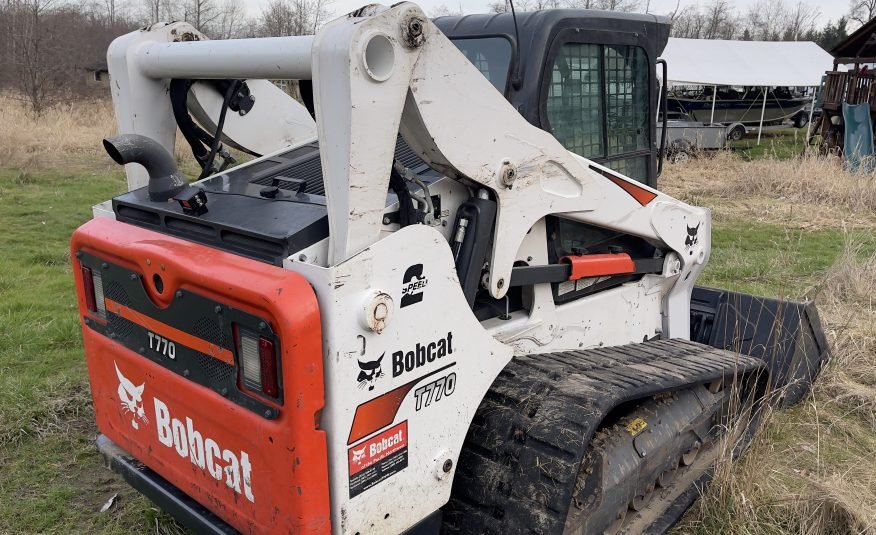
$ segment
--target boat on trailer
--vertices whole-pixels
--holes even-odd
[[[668,111],[687,114],[696,121],[725,123],[741,123],[745,125],[756,125],[760,123],[762,110],[764,124],[779,123],[796,117],[805,107],[811,99],[794,95],[788,88],[778,87],[767,92],[765,108],[763,89],[758,87],[735,88],[729,87],[717,87],[717,95],[713,94],[714,88],[709,86],[697,90],[677,89],[669,94],[667,101]],[[714,106],[714,119],[711,118]]]

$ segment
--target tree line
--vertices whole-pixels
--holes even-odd
[[[20,98],[37,114],[56,103],[91,95],[96,89],[87,83],[88,73],[104,66],[108,46],[115,37],[159,21],[186,21],[212,39],[313,34],[331,16],[329,0],[270,0],[260,12],[254,15],[247,14],[240,0],[0,0],[0,90]]]
[[[671,35],[675,37],[705,39],[788,41],[803,40],[814,41],[828,51],[847,37],[849,23],[863,24],[876,16],[876,0],[852,0],[849,5],[848,14],[835,21],[824,21],[820,10],[814,5],[802,0],[795,2],[787,0],[759,0],[743,11],[733,0],[711,0],[706,3],[681,5],[681,0],[677,0],[675,9],[668,13],[656,13],[668,16],[672,22]],[[654,13],[650,0],[516,0],[513,7],[518,11],[529,11],[554,8],[573,8],[596,9],[630,12]],[[499,0],[489,4],[490,11],[497,13],[510,11],[509,0]],[[436,10],[442,15],[463,14],[459,11],[443,5]]]
[[[258,14],[247,14],[240,0],[0,0],[0,90],[14,90],[37,114],[54,103],[88,94],[90,90],[86,80],[88,69],[104,64],[107,47],[115,37],[158,21],[177,20],[187,21],[209,37],[215,39],[312,34],[332,16],[330,0],[270,0]],[[812,40],[828,50],[847,37],[847,26],[864,23],[876,16],[876,0],[850,0],[847,16],[825,23],[818,8],[803,0],[759,0],[744,11],[732,0],[711,0],[707,3],[681,6],[681,0],[677,0],[676,9],[666,15],[672,19],[672,36],[706,39],[773,40]],[[651,13],[651,0],[515,0],[515,10],[526,11],[565,7]],[[441,5],[429,14],[433,16],[462,14],[462,10]],[[497,13],[510,10],[509,0],[496,0],[487,7]]]

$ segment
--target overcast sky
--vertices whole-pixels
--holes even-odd
[[[456,10],[460,6],[465,14],[486,12],[490,0],[412,0],[417,3],[428,13],[443,4]],[[806,3],[817,7],[821,13],[821,26],[829,20],[834,20],[845,14],[848,10],[848,0],[810,0]],[[375,0],[331,0],[330,8],[335,18],[368,3],[382,3],[390,5],[399,0],[389,0],[385,1]],[[650,0],[650,12],[664,14],[674,10],[677,0]],[[259,13],[262,7],[269,0],[242,0],[248,7],[249,12],[254,15]],[[755,4],[757,0],[734,0],[738,11],[745,12],[751,4]],[[682,0],[681,5],[707,5],[708,1]],[[793,0],[787,0],[788,4],[797,3]]]

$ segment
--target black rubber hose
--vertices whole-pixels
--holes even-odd
[[[116,163],[121,165],[135,163],[142,165],[146,170],[149,176],[148,190],[149,200],[163,202],[172,198],[187,186],[187,180],[178,170],[173,157],[164,147],[151,138],[136,134],[124,134],[103,140],[103,145],[108,154]]]
[[[413,200],[410,191],[404,178],[393,167],[390,174],[390,180],[389,185],[391,190],[396,194],[399,204],[399,224],[401,228],[417,223],[417,218],[416,211],[413,205]]]
[[[191,148],[193,155],[200,165],[204,164],[209,152],[207,148],[212,144],[212,137],[192,122],[188,111],[187,104],[188,93],[192,84],[192,80],[172,79],[169,91],[173,113],[178,127]]]
[[[221,144],[221,138],[228,109],[231,101],[234,95],[239,89],[242,82],[241,80],[234,80],[229,86],[226,91],[215,134],[213,136],[213,142],[208,156],[205,162],[201,173],[197,180],[203,179],[212,173],[215,157]]]

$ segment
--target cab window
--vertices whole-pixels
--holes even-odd
[[[511,44],[508,40],[502,37],[485,37],[481,38],[462,38],[452,39],[453,43],[465,56],[492,84],[499,92],[504,94],[507,83],[511,60],[512,51]]]
[[[639,180],[646,181],[650,154],[641,154],[651,148],[648,108],[650,101],[649,83],[650,67],[645,51],[641,47],[622,45],[605,45],[568,42],[562,45],[553,62],[545,109],[550,129],[555,136],[567,149],[580,155],[603,163],[609,167]]]

